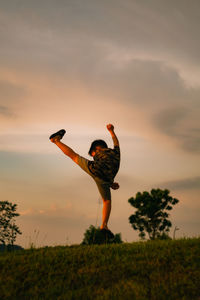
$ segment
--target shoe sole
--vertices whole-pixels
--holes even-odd
[[[48,138],[51,139],[57,136],[60,136],[61,138],[61,140],[66,132],[64,129],[62,129],[57,132],[53,134]]]

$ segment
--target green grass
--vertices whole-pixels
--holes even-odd
[[[158,300],[165,299],[200,299],[200,238],[193,239],[169,240],[106,245],[49,247],[4,253],[0,255],[0,299],[70,299],[154,299]]]

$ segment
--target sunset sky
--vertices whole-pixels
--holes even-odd
[[[84,231],[91,225],[100,225],[102,204],[95,184],[92,179],[68,158],[64,156],[58,148],[49,141],[49,136],[63,127],[67,132],[62,140],[81,155],[89,158],[87,153],[93,139],[104,139],[112,148],[112,141],[106,128],[106,124],[113,123],[121,146],[121,168],[115,180],[120,183],[120,189],[112,193],[112,210],[109,226],[114,233],[121,233],[124,241],[132,242],[138,239],[138,233],[131,228],[128,219],[134,210],[127,201],[138,192],[149,191],[153,188],[168,188],[173,196],[180,200],[171,213],[172,228],[171,236],[176,225],[179,229],[176,234],[177,237],[199,236],[200,220],[200,87],[200,0],[172,0],[41,0],[16,0],[8,1],[0,0],[0,181],[1,201],[6,200],[17,204],[20,215],[15,221],[23,233],[17,240],[17,244],[27,247],[34,242],[36,246],[73,244],[82,242]]]

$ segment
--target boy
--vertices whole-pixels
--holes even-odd
[[[107,128],[111,135],[114,145],[114,149],[108,148],[107,144],[102,140],[96,140],[92,143],[89,151],[89,155],[93,157],[93,161],[86,159],[75,152],[69,147],[60,141],[65,134],[65,130],[63,129],[51,135],[50,138],[51,142],[57,145],[61,149],[63,153],[69,157],[77,164],[95,180],[103,201],[102,220],[101,230],[108,230],[108,226],[107,226],[111,210],[111,195],[110,188],[114,189],[118,189],[119,187],[118,183],[114,182],[114,178],[119,170],[120,160],[120,153],[119,142],[117,137],[114,131],[114,126],[108,123]]]

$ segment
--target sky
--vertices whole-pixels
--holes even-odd
[[[24,247],[35,246],[76,244],[81,242],[85,231],[91,225],[100,226],[102,203],[94,181],[49,141],[49,136],[63,127],[67,132],[62,141],[82,156],[88,158],[88,152],[91,142],[96,139],[104,139],[112,147],[112,140],[105,126],[111,122],[120,141],[121,153],[121,168],[115,179],[120,185],[120,189],[112,192],[112,210],[108,227],[115,233],[121,233],[123,241],[130,242],[138,240],[138,233],[132,229],[128,219],[135,210],[127,201],[138,192],[149,191],[153,188],[169,189],[172,196],[178,198],[179,202],[172,210],[170,216],[172,222],[171,237],[177,226],[176,237],[190,237],[199,236],[200,220],[200,203],[199,199],[200,185],[200,48],[199,32],[200,28],[200,0],[187,1],[183,0],[83,0],[16,0],[8,1],[0,0],[0,179],[1,201],[7,200],[17,204],[17,210],[21,215],[15,219],[23,234],[17,237],[16,243]]]

